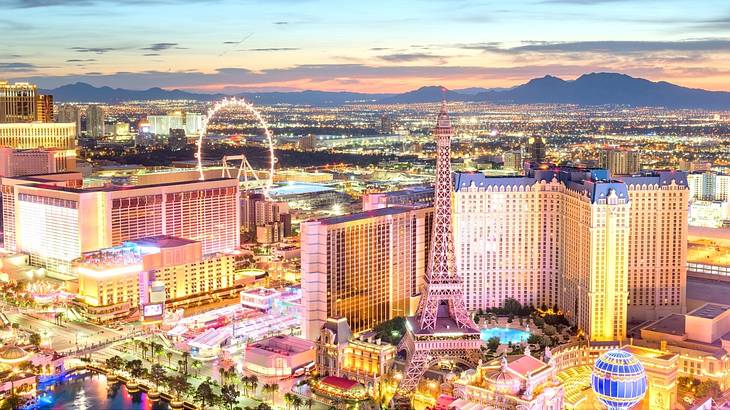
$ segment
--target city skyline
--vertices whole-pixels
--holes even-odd
[[[715,90],[730,90],[727,80],[730,72],[724,68],[730,60],[729,24],[720,1],[704,1],[687,10],[681,2],[647,2],[571,0],[523,1],[507,5],[467,0],[454,3],[427,1],[335,5],[327,1],[276,1],[262,5],[256,2],[200,1],[189,2],[169,1],[140,2],[11,0],[2,2],[5,13],[0,25],[8,34],[8,45],[1,55],[0,71],[10,80],[29,80],[47,89],[82,80],[93,85],[138,89],[156,87],[205,92],[220,92],[315,89],[378,92],[401,92],[427,85],[440,84],[452,89],[474,86],[509,87],[546,74],[572,79],[586,72],[616,71],[640,77]]]
[[[0,201],[0,409],[69,409],[90,405],[98,409],[393,410],[559,410],[718,409],[730,406],[730,91],[730,4],[725,0],[427,0],[0,0]]]

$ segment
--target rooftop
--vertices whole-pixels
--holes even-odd
[[[412,328],[415,335],[427,335],[432,334],[445,335],[443,336],[451,335],[455,336],[473,334],[479,337],[480,333],[478,329],[463,328],[459,328],[456,322],[452,319],[448,317],[437,317],[436,328],[432,330],[421,329],[415,317],[407,317],[406,326]]]
[[[671,314],[659,320],[658,320],[644,328],[646,330],[678,336],[681,336],[685,334],[685,315],[679,314]]]
[[[633,345],[626,345],[620,348],[632,354],[639,357],[648,358],[652,358],[662,360],[670,360],[677,356],[677,354],[672,352],[664,351],[659,350],[641,346]]]
[[[628,185],[645,184],[650,185],[667,186],[673,184],[687,186],[687,173],[682,171],[655,171],[629,176],[622,176],[612,179],[607,169],[593,168],[553,167],[549,169],[530,169],[527,176],[488,176],[480,172],[454,172],[454,188],[457,192],[471,186],[482,188],[493,186],[527,187],[542,181],[550,182],[554,179],[562,183],[571,190],[585,194],[594,202],[606,198],[613,191],[619,198],[628,199]]]
[[[187,185],[216,182],[219,181],[238,181],[234,178],[214,178],[203,181],[198,180],[188,181],[181,181],[165,183],[144,185],[108,185],[83,188],[76,188],[54,185],[48,182],[59,182],[54,180],[44,180],[34,184],[28,184],[27,186],[49,190],[67,192],[80,194],[83,193],[124,191],[142,189],[152,189],[170,186]]]
[[[288,183],[288,184],[278,187],[270,189],[269,194],[274,197],[278,197],[292,195],[308,194],[334,191],[334,188],[322,184],[302,183]]]
[[[730,306],[726,305],[708,303],[692,311],[686,315],[696,317],[707,319],[713,319],[717,317],[727,311],[730,310]]]
[[[283,356],[287,356],[304,352],[314,349],[314,343],[308,340],[288,335],[277,335],[257,342],[248,346],[247,350],[257,350]]]
[[[376,217],[401,214],[410,211],[410,208],[400,207],[388,207],[386,208],[381,208],[363,212],[325,218],[318,220],[321,223],[327,225],[332,225]]]
[[[545,363],[538,359],[530,355],[522,355],[513,360],[509,361],[508,367],[515,372],[523,376],[523,377],[543,369],[547,369],[548,367]]]
[[[182,246],[198,242],[190,239],[181,238],[168,235],[161,235],[159,236],[139,239],[128,242],[134,244],[135,244],[141,247],[145,247],[150,246],[157,248],[170,248]]]
[[[358,382],[352,380],[334,376],[326,376],[320,381],[323,383],[340,389],[346,391],[358,386]]]
[[[276,290],[260,287],[259,288],[255,288],[244,290],[240,293],[243,293],[247,295],[259,296],[263,297],[274,296],[279,294],[279,292],[275,291]]]

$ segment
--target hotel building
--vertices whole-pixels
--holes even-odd
[[[79,106],[70,104],[62,104],[59,108],[56,118],[56,122],[61,123],[74,123],[76,128],[75,131],[77,136],[79,136],[81,132],[81,114]]]
[[[36,101],[36,121],[47,123],[54,122],[54,118],[53,95],[39,95]]]
[[[249,238],[254,240],[259,243],[277,243],[292,235],[291,216],[288,204],[282,201],[277,202],[268,199],[262,194],[250,192],[242,193],[241,202],[241,232]]]
[[[608,169],[612,175],[630,175],[638,173],[641,171],[640,157],[638,152],[632,151],[626,149],[606,148],[599,152],[599,166],[602,168]]]
[[[75,163],[71,169],[57,168],[60,166],[68,166],[72,165],[70,159],[62,160],[58,157],[59,151],[55,150],[33,149],[35,150],[15,150],[11,148],[0,147],[0,177],[11,177],[28,175],[45,174],[67,171],[72,171],[75,167]]]
[[[370,193],[363,196],[362,201],[362,210],[367,211],[375,209],[395,206],[410,207],[416,207],[433,206],[434,189],[433,186],[415,186],[396,191]]]
[[[105,113],[104,109],[100,106],[96,105],[89,105],[86,110],[86,137],[97,138],[105,136]]]
[[[161,318],[165,306],[174,307],[197,295],[210,295],[217,292],[235,287],[235,264],[233,255],[220,253],[213,255],[203,256],[202,242],[166,236],[160,236],[127,242],[122,245],[85,253],[73,262],[73,271],[78,277],[80,298],[84,306],[86,315],[94,321],[102,322],[138,313],[146,320],[156,320]]]
[[[236,179],[220,179],[140,186],[109,186],[89,188],[80,188],[80,175],[73,173],[2,179],[3,211],[3,223],[6,249],[30,254],[32,265],[41,266],[58,273],[71,273],[70,262],[87,252],[112,247],[140,238],[168,235],[200,242],[203,256],[237,249],[240,245],[239,230],[239,187]]]
[[[730,201],[730,175],[717,174],[717,173],[710,171],[698,173],[692,173],[688,174],[689,193],[690,200],[723,201]]]
[[[479,173],[455,173],[454,215],[457,268],[464,281],[467,308],[471,310],[502,305],[507,298],[513,298],[524,304],[536,306],[558,304],[592,340],[611,340],[625,338],[627,320],[650,320],[671,312],[683,312],[685,285],[687,182],[685,172],[659,172],[611,180],[607,171],[563,168],[551,170],[530,170],[525,177],[489,177]]]
[[[660,171],[641,175],[618,177],[626,184],[631,202],[629,220],[629,247],[628,286],[629,290],[628,319],[633,322],[652,320],[674,313],[684,313],[686,309],[687,239],[688,233],[688,203],[689,193],[686,172],[677,172]]]
[[[306,222],[301,224],[301,241],[302,301],[304,309],[302,326],[304,337],[314,341],[319,335],[319,331],[329,317],[347,317],[353,332],[360,332],[395,317],[412,315],[416,310],[418,293],[423,284],[430,237],[432,213],[432,208],[419,208],[389,207],[348,215]]]
[[[40,121],[44,118],[38,116],[38,107],[43,108],[43,102],[48,102],[44,97],[37,94],[37,86],[27,83],[16,83],[12,84],[5,81],[0,81],[0,123],[19,123]]]
[[[0,123],[0,146],[20,150],[34,150],[43,149],[52,152],[55,163],[55,169],[59,171],[74,170],[76,159],[76,129],[74,123],[20,123],[4,124]]]

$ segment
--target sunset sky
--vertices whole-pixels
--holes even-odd
[[[599,71],[620,72],[653,80],[664,80],[686,86],[730,91],[730,5],[729,1],[577,0],[484,1],[466,0],[352,1],[282,0],[244,1],[240,0],[0,0],[0,79],[30,80],[47,89],[78,81],[140,90],[155,86],[207,92],[254,90],[298,90],[302,89],[399,92],[437,83],[453,89],[467,87],[506,87],[549,74],[570,80],[584,73]]]

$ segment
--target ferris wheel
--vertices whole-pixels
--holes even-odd
[[[205,180],[205,175],[202,162],[203,152],[203,139],[207,136],[209,121],[217,115],[219,111],[227,109],[240,109],[251,114],[258,123],[259,127],[263,130],[268,150],[268,157],[267,169],[263,171],[258,171],[254,170],[250,163],[243,154],[239,155],[227,156],[223,157],[223,167],[222,176],[231,177],[228,160],[241,160],[237,176],[240,181],[241,175],[247,183],[249,172],[252,176],[252,179],[260,182],[263,189],[263,193],[268,197],[271,188],[273,184],[274,173],[277,160],[274,153],[274,137],[267,123],[259,111],[250,103],[241,98],[231,98],[225,98],[213,105],[209,110],[203,121],[202,130],[196,142],[197,148],[195,155],[200,180]],[[260,176],[261,172],[265,174],[265,179]]]

